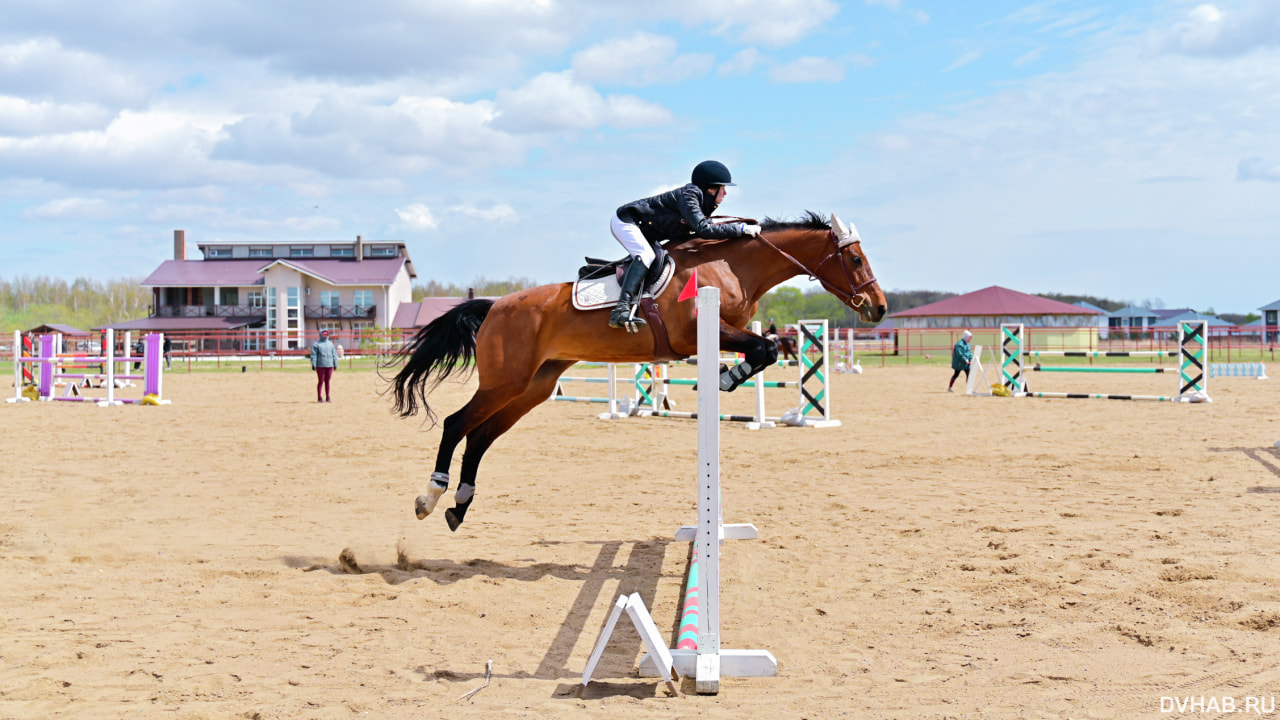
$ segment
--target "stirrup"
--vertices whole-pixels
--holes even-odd
[[[642,316],[635,314],[636,306],[625,307],[620,303],[612,312],[609,321],[609,326],[613,328],[625,329],[630,333],[637,333],[643,328],[647,326],[647,322]]]

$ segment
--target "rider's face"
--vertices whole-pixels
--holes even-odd
[[[727,194],[727,186],[711,186],[709,189],[715,202],[718,204],[722,203]]]

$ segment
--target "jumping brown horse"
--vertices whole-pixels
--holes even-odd
[[[495,300],[470,300],[460,304],[422,329],[392,362],[404,364],[391,381],[396,411],[406,418],[422,408],[431,420],[435,419],[426,397],[437,384],[474,361],[480,387],[464,407],[446,418],[429,490],[416,501],[417,517],[426,518],[449,487],[451,462],[458,443],[467,440],[454,507],[445,513],[450,530],[458,529],[474,497],[478,465],[487,448],[527,413],[550,397],[561,374],[577,361],[626,363],[654,361],[658,345],[652,332],[630,333],[608,327],[609,309],[584,312],[572,307],[570,283],[534,287]],[[696,270],[697,286],[715,285],[721,289],[720,350],[745,354],[745,361],[721,374],[721,390],[731,390],[778,359],[775,343],[744,330],[762,297],[776,285],[798,275],[809,275],[868,322],[878,322],[887,311],[886,299],[861,248],[858,233],[833,215],[830,222],[812,212],[798,222],[763,221],[760,236],[720,240],[694,239],[669,247],[677,272],[657,302],[673,353],[687,357],[696,354],[696,320],[693,302],[677,302],[677,296]]]

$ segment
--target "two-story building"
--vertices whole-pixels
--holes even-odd
[[[270,242],[197,244],[201,259],[187,258],[185,231],[174,232],[174,259],[165,261],[141,283],[153,293],[151,317],[112,325],[116,330],[209,332],[244,329],[241,347],[246,350],[302,349],[323,329],[353,338],[373,330],[390,330],[402,306],[412,300],[412,281],[417,277],[404,244],[396,241],[367,241],[358,236],[354,242]]]
[[[1262,316],[1261,320],[1263,325],[1264,341],[1268,343],[1274,343],[1280,340],[1280,299],[1260,308],[1259,311]]]

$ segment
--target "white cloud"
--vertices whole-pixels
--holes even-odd
[[[554,132],[593,129],[606,125],[617,127],[647,127],[665,124],[672,119],[668,110],[637,97],[622,95],[603,96],[589,85],[577,81],[570,71],[556,73],[542,73],[520,87],[497,92],[496,103],[500,115],[495,120],[495,126],[507,131],[522,133]]]
[[[36,207],[30,208],[23,212],[23,217],[29,219],[62,219],[95,220],[107,218],[111,214],[109,205],[103,200],[98,198],[88,198],[73,197],[52,200]]]
[[[779,47],[795,43],[838,14],[839,5],[831,0],[702,0],[690,3],[685,0],[665,0],[659,5],[674,17],[686,22],[705,22],[714,26],[717,34],[733,34],[743,43]],[[645,5],[652,12],[653,2]]]
[[[450,212],[494,223],[511,223],[520,219],[517,212],[510,204],[502,203],[483,208],[467,205],[460,205],[449,207]]]
[[[340,177],[415,174],[434,167],[459,166],[485,167],[508,161],[524,152],[523,142],[492,127],[498,113],[491,101],[458,102],[438,97],[403,96],[387,106],[338,92],[326,96],[304,113],[252,115],[228,126],[213,155],[215,159],[305,168]]]
[[[864,0],[865,4],[869,6],[880,6],[895,12],[904,10],[901,0]],[[928,13],[924,11],[915,9],[905,11],[912,19],[921,24],[931,21]]]
[[[105,127],[114,116],[113,112],[102,106],[89,103],[61,104],[48,100],[33,102],[24,98],[9,96],[0,96],[0,136],[30,137],[45,134],[55,134],[79,130],[98,129]]]
[[[1162,49],[1194,55],[1229,57],[1242,55],[1259,49],[1280,47],[1280,4],[1272,0],[1247,0],[1225,9],[1213,4],[1200,4],[1189,11],[1184,19],[1169,29],[1152,33],[1156,46]]]
[[[959,279],[952,264],[921,261],[944,247],[974,243],[984,257],[1020,257],[1016,289],[1032,292],[1074,289],[1113,297],[1170,296],[1169,278],[1185,270],[1185,257],[1197,257],[1204,276],[1234,276],[1231,259],[1244,252],[1279,263],[1271,198],[1280,179],[1280,127],[1268,119],[1280,116],[1280,80],[1273,61],[1263,54],[1237,58],[1163,57],[1156,63],[1141,49],[1142,38],[1132,36],[1098,52],[1076,67],[1034,77],[1002,91],[899,121],[861,150],[841,157],[829,172],[849,183],[846,202],[858,207],[865,238],[874,243],[876,225],[888,227],[907,218],[911,223],[875,261],[881,278],[906,275],[914,285],[966,290],[991,284],[1009,284],[1009,264],[970,264]],[[1265,281],[1251,266],[1232,283],[1212,289],[1185,287],[1178,302],[1249,308],[1270,299],[1250,298]],[[850,165],[860,168],[855,177],[841,174]],[[1205,255],[1206,245],[1224,250]]]
[[[398,208],[394,211],[405,228],[415,231],[425,231],[437,229],[439,224],[433,213],[427,205],[420,203],[413,203],[402,209]]]
[[[1240,161],[1237,167],[1237,180],[1243,181],[1252,180],[1257,180],[1273,182],[1280,182],[1280,162],[1266,160],[1260,157],[1250,157]]]
[[[1015,67],[1023,67],[1040,60],[1047,48],[1046,46],[1041,45],[1021,55],[1015,59],[1013,63]]]
[[[771,70],[769,74],[770,79],[779,83],[810,83],[817,82],[838,83],[844,80],[845,74],[845,66],[839,61],[827,58],[815,57],[803,57],[791,62],[779,65]]]
[[[208,160],[208,153],[214,142],[213,132],[192,122],[190,118],[173,113],[125,111],[121,113],[104,130],[81,131],[24,138],[0,138],[0,176],[31,176],[75,186],[112,188],[151,187],[197,184],[229,180],[226,175],[220,176]]]
[[[967,51],[957,58],[942,71],[945,72],[950,72],[960,68],[978,59],[983,54],[979,51]]]
[[[119,63],[85,51],[65,49],[56,39],[40,38],[0,46],[0,93],[33,99],[50,100],[71,104],[102,104],[118,107],[135,107],[144,102],[149,92],[147,85],[135,77]]]
[[[755,48],[746,48],[736,53],[717,69],[717,74],[722,77],[742,75],[748,75],[761,64],[763,58],[760,52]]]
[[[714,63],[714,56],[707,54],[693,54],[677,55],[677,43],[673,38],[643,33],[595,45],[574,54],[572,61],[574,77],[584,82],[641,85],[678,82],[693,77],[700,77],[706,74]]]

